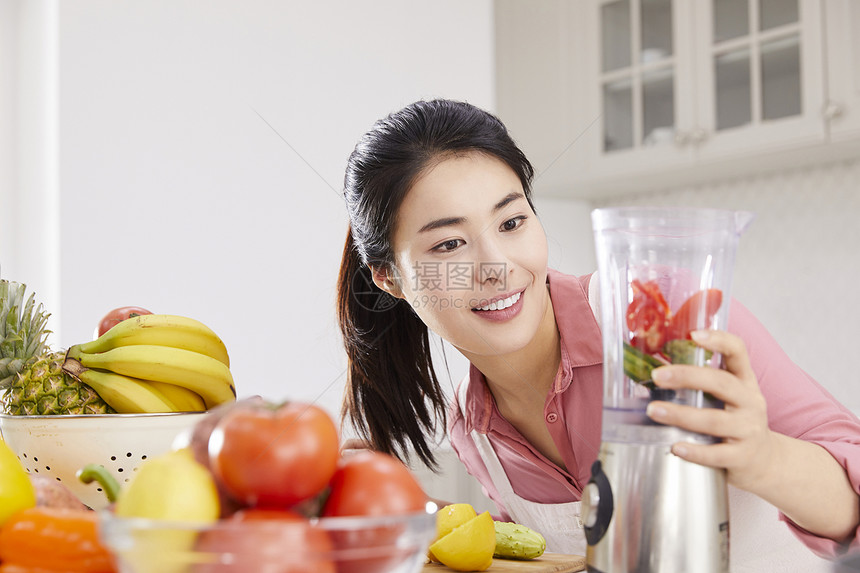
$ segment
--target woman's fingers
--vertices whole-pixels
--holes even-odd
[[[686,442],[678,442],[672,446],[672,453],[685,460],[694,463],[710,467],[721,468],[729,468],[735,463],[737,456],[737,448],[734,444],[726,443],[713,444],[709,445]]]
[[[712,436],[723,439],[736,438],[741,438],[744,431],[732,414],[722,409],[712,408],[700,408],[659,401],[654,401],[648,404],[646,412],[651,419],[662,424],[674,426],[693,432]]]
[[[656,385],[665,389],[681,389],[700,390],[708,393],[725,402],[729,402],[736,397],[739,382],[734,375],[717,369],[690,365],[673,365],[669,366],[662,366],[652,371],[652,378]]]
[[[693,341],[707,349],[722,355],[724,366],[727,371],[732,373],[745,382],[751,382],[757,385],[755,376],[743,340],[739,337],[724,331],[708,330],[698,330],[691,334]]]
[[[372,446],[369,442],[362,439],[351,438],[344,441],[343,445],[341,447],[341,454],[352,454],[362,450],[371,450]]]
[[[700,434],[712,436],[723,441],[715,444],[680,442],[673,445],[672,452],[688,461],[711,467],[728,468],[730,482],[739,483],[755,479],[768,464],[773,450],[773,439],[767,423],[767,407],[748,357],[745,345],[739,337],[722,331],[695,331],[692,336],[693,340],[702,347],[722,355],[724,369],[685,365],[663,366],[652,371],[653,382],[662,388],[699,390],[709,393],[724,402],[725,408],[700,408],[672,402],[654,401],[648,404],[646,413],[654,421]]]
[[[729,405],[738,406],[750,405],[757,406],[760,396],[758,385],[750,364],[744,343],[740,338],[722,331],[697,331],[694,335],[695,341],[705,348],[722,354],[726,369],[720,369],[689,365],[671,365],[659,367],[652,371],[653,381],[662,388],[700,390],[708,393]]]

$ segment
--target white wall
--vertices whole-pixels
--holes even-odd
[[[549,249],[548,266],[560,271],[576,275],[586,275],[596,270],[596,263],[590,215],[592,208],[588,201],[568,200],[540,196],[539,180],[536,185],[535,207],[546,232]]]
[[[61,320],[59,314],[59,224],[57,174],[57,108],[56,61],[57,52],[56,3],[51,0],[1,0],[0,5],[0,103],[0,163],[0,276],[26,283],[32,291],[37,291],[42,302],[55,313],[52,328],[57,328]]]
[[[414,100],[439,96],[463,99],[493,109],[492,9],[489,0],[465,3],[449,0],[427,5],[386,0],[368,2],[179,1],[120,2],[93,0],[59,3],[42,0],[45,26],[56,16],[58,121],[58,222],[37,217],[26,220],[27,234],[47,239],[32,245],[20,241],[25,231],[17,227],[13,244],[3,244],[2,261],[38,261],[41,268],[51,268],[51,252],[58,252],[58,300],[51,301],[56,345],[63,347],[90,338],[97,320],[110,308],[129,304],[196,317],[213,327],[227,342],[240,395],[262,394],[271,399],[316,400],[334,414],[340,409],[345,363],[334,318],[335,281],[347,223],[339,192],[346,160],[357,139],[376,119]],[[4,277],[31,283],[25,265],[3,266]],[[30,100],[52,96],[49,84],[31,84]],[[2,0],[3,14],[22,9],[18,2]],[[51,67],[33,59],[31,69],[50,76]],[[0,95],[20,76],[2,79]],[[40,118],[30,117],[22,132],[28,134]],[[13,200],[32,190],[18,186]],[[31,186],[38,192],[48,187],[44,182]]]
[[[0,2],[0,125],[4,126],[0,131],[0,254],[5,255],[11,251],[9,247],[14,239],[13,221],[12,212],[14,208],[15,168],[15,146],[16,134],[15,121],[16,95],[18,60],[18,6],[17,2]],[[2,273],[8,270],[9,261],[7,256],[0,258],[0,276],[6,276]]]

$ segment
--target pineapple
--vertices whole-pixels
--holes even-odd
[[[0,279],[0,403],[3,413],[17,415],[86,414],[111,413],[115,412],[92,389],[63,371],[64,352],[52,352],[45,340],[49,332],[46,328],[48,315],[40,304],[36,307],[33,293],[24,303],[25,285]]]
[[[41,304],[36,308],[33,294],[24,302],[25,285],[7,281],[0,279],[0,388],[6,389],[16,376],[24,367],[26,362],[36,356],[46,353],[49,349],[45,340],[50,331],[45,330],[49,314],[45,313]]]

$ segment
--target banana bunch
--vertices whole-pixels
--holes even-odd
[[[69,374],[91,387],[118,413],[143,413],[208,410],[220,404],[235,400],[236,394],[225,344],[211,329],[199,321],[181,316],[161,314],[147,314],[124,320],[93,341],[72,346],[67,353],[63,368]]]

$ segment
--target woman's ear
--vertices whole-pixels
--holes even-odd
[[[396,298],[402,299],[404,296],[396,280],[392,275],[389,268],[381,268],[371,266],[370,268],[374,284],[382,290]]]

